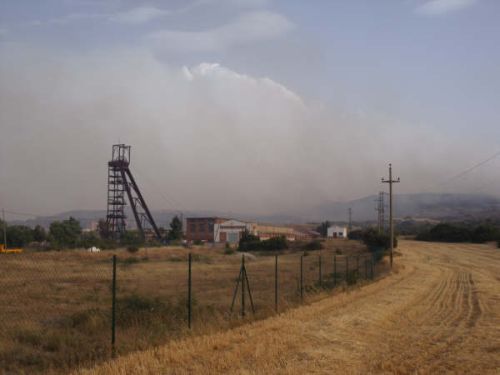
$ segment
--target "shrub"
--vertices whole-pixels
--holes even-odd
[[[361,231],[356,231],[356,238],[360,238],[372,253],[375,261],[380,261],[383,257],[384,251],[390,248],[390,235],[386,233],[379,233],[375,228],[371,228]],[[394,237],[393,244],[395,249],[397,246],[397,239],[398,238]]]
[[[471,238],[472,242],[477,243],[481,243],[498,240],[500,237],[500,232],[497,228],[490,224],[483,224],[478,226],[472,231]]]
[[[228,255],[236,253],[235,252],[235,251],[231,246],[230,244],[226,242],[225,247],[224,254]]]
[[[76,328],[84,332],[90,332],[94,333],[99,331],[107,326],[107,318],[106,312],[98,308],[93,308],[87,310],[81,311],[73,314],[70,318],[70,325],[72,328]]]
[[[377,251],[387,249],[390,247],[390,235],[384,233],[380,233],[376,230],[372,228],[362,231],[362,241],[368,246],[371,251]],[[394,247],[397,247],[397,243],[398,242],[394,241]]]
[[[117,324],[124,326],[130,326],[141,322],[145,323],[151,320],[152,316],[150,315],[153,313],[157,314],[166,309],[165,306],[160,300],[134,294],[118,299],[117,300]]]
[[[141,235],[138,231],[126,231],[122,236],[120,240],[121,244],[125,246],[133,246],[138,247],[144,244],[144,240]]]
[[[267,240],[262,241],[257,237],[253,235],[244,235],[240,240],[238,250],[241,251],[256,251],[261,250],[268,251],[283,250],[288,248],[288,242],[284,236],[274,237]]]
[[[354,240],[362,240],[363,236],[363,231],[359,230],[353,230],[348,233],[348,238]]]
[[[80,240],[80,246],[85,248],[89,248],[93,246],[100,247],[101,240],[100,239],[97,235],[96,233],[90,232],[88,233],[82,233]]]
[[[323,248],[323,244],[318,240],[314,240],[310,242],[309,242],[302,247],[304,248],[302,249],[311,251],[314,250],[320,250]]]
[[[264,251],[265,250],[283,250],[288,248],[288,243],[285,237],[284,236],[280,236],[278,237],[274,237],[264,241],[262,241]]]
[[[357,270],[350,270],[347,274],[347,280],[346,280],[348,285],[353,285],[357,283],[358,281],[359,275]]]
[[[73,248],[77,246],[82,232],[81,227],[79,221],[71,217],[67,220],[59,221],[52,222],[50,226],[49,233],[49,239],[53,247],[58,248],[68,247],[69,248]]]
[[[130,258],[126,258],[120,262],[126,266],[138,263],[140,262],[140,259],[139,259],[135,257],[128,257]]]
[[[447,223],[440,223],[435,226],[428,231],[423,232],[417,235],[416,239],[423,241],[450,242],[470,242],[472,238],[472,234],[470,229],[466,227]]]
[[[139,247],[134,245],[131,245],[127,247],[127,251],[130,253],[137,253],[139,251]]]

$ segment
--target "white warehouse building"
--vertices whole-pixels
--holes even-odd
[[[347,227],[337,226],[331,226],[327,228],[327,237],[330,238],[347,238]]]

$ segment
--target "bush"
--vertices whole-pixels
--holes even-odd
[[[235,250],[231,248],[225,248],[224,253],[226,255],[230,255],[235,253]]]
[[[324,249],[323,248],[323,244],[318,240],[314,240],[308,243],[303,246],[303,249],[307,251],[318,250]]]
[[[472,231],[471,238],[472,242],[477,243],[483,243],[491,241],[500,240],[500,230],[492,225],[490,224],[483,224],[478,226]]]
[[[127,251],[130,253],[137,253],[139,251],[139,247],[134,245],[131,245],[127,247]]]
[[[263,249],[264,250],[283,250],[288,248],[288,243],[285,237],[284,236],[280,236],[278,237],[274,237],[264,241],[261,241]]]
[[[101,241],[97,234],[92,232],[87,232],[89,233],[82,233],[80,241],[80,246],[85,248],[89,248],[93,246],[97,247],[101,247],[100,245]]]
[[[376,230],[372,228],[362,231],[362,240],[370,249],[372,251],[384,250],[390,248],[390,235],[384,233],[380,233]],[[397,246],[397,238],[395,236],[393,243],[395,249]]]
[[[228,255],[236,253],[235,252],[235,251],[228,242],[226,242],[225,247],[224,254]]]
[[[242,236],[240,240],[238,250],[241,251],[257,251],[261,250],[268,251],[283,250],[288,248],[288,242],[284,236],[274,237],[267,240],[262,241],[256,236],[247,233]]]
[[[159,315],[166,310],[166,305],[157,298],[152,298],[134,294],[117,299],[117,324],[123,326],[129,326],[137,324],[146,323],[150,322],[153,318],[154,315]]]
[[[139,261],[141,260],[135,257],[130,257],[122,260],[121,263],[126,266],[127,266],[141,262]]]
[[[53,247],[58,248],[64,248],[62,247],[73,248],[78,246],[80,238],[82,232],[80,224],[77,220],[71,217],[67,220],[59,221],[52,222],[50,226],[49,233],[49,239]]]
[[[500,241],[500,228],[488,222],[476,225],[464,224],[441,223],[436,225],[428,230],[424,231],[417,235],[416,239],[423,241],[448,242],[465,242],[482,243],[492,241]]]
[[[363,231],[359,230],[353,230],[348,233],[348,238],[354,240],[362,240],[363,236]]]
[[[126,231],[122,236],[120,240],[120,241],[123,246],[138,247],[144,244],[144,240],[141,235],[138,231]]]
[[[422,241],[449,242],[470,242],[472,239],[472,233],[470,229],[466,227],[452,224],[444,223],[440,223],[435,226],[428,231],[423,232],[417,235],[416,239]]]

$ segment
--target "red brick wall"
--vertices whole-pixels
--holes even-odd
[[[214,224],[222,222],[227,220],[227,219],[211,217],[212,218],[187,218],[186,221],[185,236],[186,240],[191,241],[201,241],[214,242]]]

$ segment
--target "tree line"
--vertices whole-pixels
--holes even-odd
[[[483,243],[493,241],[497,241],[500,248],[500,227],[491,223],[486,222],[486,223],[473,224],[461,223],[440,223],[417,234],[416,239],[422,241],[445,242],[453,242],[458,243],[462,242]]]
[[[94,246],[105,249],[115,248],[119,246],[139,246],[144,245],[145,241],[137,230],[130,230],[126,231],[120,240],[114,240],[105,220],[99,220],[96,231],[83,231],[80,222],[76,219],[72,217],[65,220],[51,222],[48,231],[43,226],[38,225],[33,228],[25,225],[7,225],[0,219],[0,233],[3,233],[5,225],[6,234],[7,248],[13,248],[32,247],[36,249],[42,250],[74,248],[88,248]],[[177,241],[182,239],[182,221],[176,215],[170,223],[169,229],[166,231],[165,242],[172,241]]]

